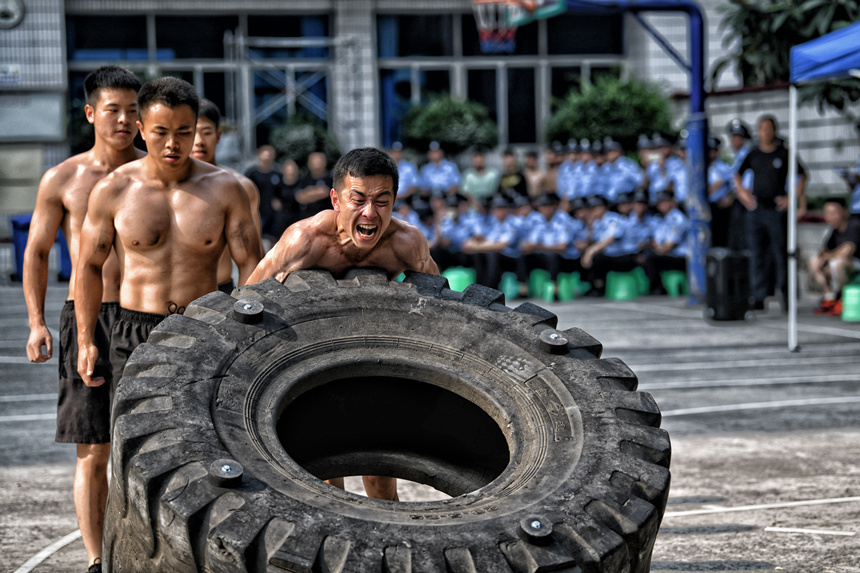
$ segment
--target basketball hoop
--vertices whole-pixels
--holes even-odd
[[[515,48],[515,37],[517,26],[512,23],[515,15],[522,11],[533,11],[535,2],[526,0],[472,0],[474,14],[479,33],[479,37],[482,53],[512,53]]]

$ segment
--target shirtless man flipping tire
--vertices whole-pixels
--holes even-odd
[[[112,246],[116,251],[122,274],[119,296],[120,315],[111,332],[111,360],[114,388],[118,382],[128,356],[169,313],[181,313],[191,301],[217,289],[217,265],[226,247],[239,268],[239,283],[243,284],[258,262],[261,249],[259,237],[252,218],[247,194],[235,177],[223,170],[190,157],[195,135],[199,100],[192,85],[169,76],[146,83],[138,94],[140,118],[137,124],[150,154],[117,170],[96,186],[90,197],[87,216],[83,226],[75,289],[79,347],[78,370],[85,383],[96,386],[106,382],[94,370],[99,351],[92,341],[104,264]]]
[[[241,184],[248,196],[253,220],[258,233],[261,232],[261,223],[259,210],[260,194],[255,184],[248,178],[236,171],[225,166],[219,165],[216,160],[216,149],[222,134],[220,127],[221,115],[219,108],[210,101],[204,99],[200,101],[194,142],[191,153],[191,157],[219,167],[234,176]],[[218,276],[218,289],[227,294],[231,294],[235,286],[232,278],[232,260],[226,250],[219,263]]]
[[[304,269],[325,269],[341,277],[347,269],[357,267],[383,268],[392,280],[405,270],[440,274],[432,258],[425,237],[416,227],[392,217],[393,205],[398,185],[397,163],[386,153],[374,148],[359,148],[349,152],[338,161],[333,172],[334,188],[329,192],[333,208],[291,225],[248,278],[248,285],[270,278],[283,282],[293,272]],[[396,478],[364,475],[363,481],[368,497],[397,501]],[[328,480],[333,485],[343,488],[343,478]]]
[[[60,387],[59,391],[56,442],[77,443],[77,457],[73,490],[77,517],[91,572],[101,571],[102,534],[107,487],[107,466],[110,450],[110,401],[109,388],[88,387],[77,375],[77,333],[74,310],[74,293],[77,277],[73,269],[78,259],[81,228],[86,214],[88,198],[94,186],[120,166],[146,155],[132,145],[138,130],[137,92],[141,83],[131,71],[115,66],[103,66],[87,76],[84,83],[86,119],[94,126],[95,142],[89,151],[72,157],[45,173],[39,187],[24,257],[23,285],[31,329],[26,352],[31,362],[44,362],[53,356],[53,339],[45,323],[44,307],[48,273],[48,256],[59,227],[64,231],[73,265],[67,300],[61,314],[59,349]],[[107,356],[110,328],[118,312],[120,275],[115,253],[109,251],[102,276],[102,295],[93,301],[99,321],[94,336],[101,351]],[[96,366],[100,376],[110,376],[110,368],[103,361]]]

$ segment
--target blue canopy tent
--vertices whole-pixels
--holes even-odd
[[[797,260],[796,256],[797,226],[796,214],[797,206],[797,84],[836,78],[855,77],[860,78],[860,21],[811,41],[793,47],[790,52],[790,72],[789,117],[790,130],[789,139],[791,143],[789,150],[789,210],[788,215],[789,291],[788,295],[789,307],[789,351],[798,351],[797,336]]]

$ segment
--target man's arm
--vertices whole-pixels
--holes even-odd
[[[409,270],[414,271],[437,275],[440,274],[438,267],[431,257],[428,243],[422,233],[416,228],[409,225],[402,225],[397,235],[392,242],[397,257],[405,266],[405,270]]]
[[[36,204],[31,220],[23,264],[23,289],[28,312],[30,332],[26,347],[28,359],[32,362],[44,362],[52,357],[53,344],[52,337],[45,323],[44,310],[45,295],[48,281],[48,256],[65,213],[61,197],[61,186],[60,177],[56,170],[51,170],[42,178],[37,193]],[[41,353],[44,346],[46,353]]]
[[[255,220],[252,214],[248,193],[243,185],[239,185],[229,199],[224,229],[227,245],[232,259],[236,264],[239,272],[238,281],[239,286],[244,286],[262,257],[263,249],[260,234],[259,219]]]
[[[311,266],[309,262],[312,258],[313,247],[317,242],[313,225],[309,225],[308,221],[314,221],[318,216],[298,222],[288,228],[272,249],[264,256],[248,278],[246,284],[255,284],[272,277],[283,283],[289,274],[297,270]]]
[[[740,170],[734,174],[734,181],[740,202],[749,210],[754,210],[757,206],[757,201],[750,191],[743,186],[742,179]]]
[[[78,372],[87,386],[100,386],[106,381],[101,377],[93,378],[93,373],[98,357],[98,350],[94,342],[94,335],[103,294],[103,283],[102,272],[104,264],[110,254],[115,235],[113,212],[113,191],[111,187],[114,177],[110,176],[95,187],[89,197],[87,214],[82,226],[74,292],[76,318],[78,330]]]

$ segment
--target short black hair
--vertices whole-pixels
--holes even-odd
[[[107,65],[99,68],[87,75],[84,81],[84,92],[86,101],[88,105],[95,107],[100,97],[101,90],[106,89],[127,89],[137,92],[141,87],[141,82],[134,73],[123,67],[112,65]]]
[[[758,118],[757,125],[761,124],[764,121],[769,121],[771,124],[775,133],[778,132],[778,124],[776,119],[774,115],[768,114],[764,114]]]
[[[333,171],[333,182],[335,191],[340,192],[347,174],[353,177],[387,176],[392,178],[393,188],[395,195],[398,189],[399,181],[397,164],[387,152],[373,147],[365,147],[351,150],[340,158],[335,165]]]
[[[833,197],[828,197],[824,200],[824,204],[831,203],[837,204],[843,208],[847,207],[847,203],[844,197],[838,196],[831,196]]]
[[[188,105],[192,110],[196,118],[199,111],[199,99],[195,89],[190,83],[178,78],[167,76],[147,82],[142,86],[138,94],[138,105],[141,121],[151,105],[162,104],[170,108],[176,108],[182,105]]]
[[[201,98],[199,102],[198,118],[203,117],[214,123],[216,129],[220,128],[221,116],[221,112],[217,105],[207,99]]]

